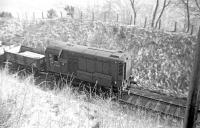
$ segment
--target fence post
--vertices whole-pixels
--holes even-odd
[[[146,28],[147,21],[147,17],[145,17],[144,26],[142,27]]]
[[[194,28],[194,24],[193,26],[192,24],[191,29],[190,35],[193,35]]]
[[[82,23],[82,19],[83,15],[81,10],[80,17]]]
[[[189,92],[187,102],[186,112],[184,120],[184,124],[183,128],[194,128],[196,127],[195,124],[197,120],[198,115],[197,111],[198,113],[199,104],[198,100],[199,86],[200,70],[200,26],[199,28],[197,38],[197,46],[195,50],[195,56],[193,68],[191,80],[190,84],[191,83]]]
[[[160,18],[159,23],[158,29],[162,28],[161,27],[161,20]]]
[[[33,21],[35,21],[35,12],[33,12]]]
[[[174,32],[178,31],[177,30],[177,23],[175,20],[174,27],[173,33]]]
[[[117,16],[117,22],[118,24],[119,17],[118,13]]]
[[[27,22],[28,19],[27,12],[25,12],[25,18]]]
[[[104,14],[104,22],[106,22],[106,11]]]
[[[62,13],[60,10],[60,14],[61,18],[63,18]]]
[[[92,12],[92,21],[94,21],[94,12]]]
[[[42,19],[44,19],[44,16],[42,11]]]
[[[132,22],[132,14],[131,16],[129,25],[130,24],[131,26]]]
[[[18,12],[17,15],[18,19],[20,22],[20,17]]]

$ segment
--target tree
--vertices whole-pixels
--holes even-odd
[[[67,7],[66,5],[64,9],[67,13],[67,15],[71,16],[72,19],[74,16],[74,7],[72,6],[67,5]]]
[[[157,0],[156,3],[156,4],[153,14],[151,25],[151,27],[154,27],[154,23],[156,18],[157,12],[159,5],[159,0]]]
[[[136,20],[137,14],[135,6],[135,0],[130,0],[132,9],[134,14],[134,25],[136,25]]]
[[[164,0],[162,8],[158,17],[156,21],[156,18],[158,13],[160,2],[160,0],[157,0],[156,2],[156,6],[155,6],[152,18],[151,27],[153,27],[157,28],[157,27],[161,22],[161,18],[166,8],[170,5],[171,1],[172,0]]]
[[[190,15],[189,4],[189,0],[181,0],[182,4],[183,4],[186,11],[186,18],[187,24],[187,28],[186,32],[189,32],[190,28]]]
[[[199,1],[195,0],[195,3],[198,9],[199,12],[200,10],[200,8]]]
[[[159,16],[158,17],[157,21],[156,22],[155,28],[157,28],[157,26],[160,21],[162,16],[165,9],[165,8],[169,6],[171,2],[171,0],[168,0],[168,3],[167,0],[164,0],[164,2],[162,8],[162,9]]]
[[[55,10],[53,9],[49,9],[51,10],[48,10],[47,14],[47,18],[54,18],[58,16]]]
[[[115,18],[116,14],[118,14],[122,12],[123,8],[121,4],[121,1],[117,0],[106,0],[104,6],[103,4],[102,8],[100,12],[100,15],[104,17],[104,20],[109,19],[107,20],[111,20]]]

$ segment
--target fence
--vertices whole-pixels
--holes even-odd
[[[64,11],[57,11],[55,17],[58,18],[72,18],[76,20],[83,21],[89,21],[93,22],[94,21],[99,21],[108,23],[112,23],[124,25],[132,25],[145,28],[152,28],[151,25],[151,19],[147,17],[140,18],[140,19],[139,23],[137,20],[136,24],[134,24],[134,20],[132,15],[128,16],[130,17],[125,17],[118,14],[101,13],[84,11],[76,11],[72,14],[68,12]],[[18,14],[14,17],[16,18],[20,21],[24,21],[35,22],[42,20],[50,19],[47,15],[49,14],[46,12],[33,12],[30,14],[29,12],[29,14],[25,12],[26,13],[22,14],[16,13]],[[173,21],[167,22],[167,25],[162,22],[164,21],[160,20],[158,23],[158,24],[157,28],[153,28],[155,29],[164,30],[162,31],[179,32],[185,32],[185,30],[184,25],[176,21]],[[190,31],[189,30],[188,34],[192,35],[197,33],[197,29],[195,28],[199,28],[192,25],[191,24]]]

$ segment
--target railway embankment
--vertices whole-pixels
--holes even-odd
[[[181,33],[166,32],[147,29],[139,28],[133,26],[116,24],[108,23],[84,21],[81,22],[77,20],[69,19],[59,19],[38,21],[37,23],[11,20],[2,20],[1,18],[0,41],[4,44],[9,44],[18,43],[40,48],[43,51],[47,45],[56,41],[61,41],[84,45],[104,48],[109,49],[122,50],[126,51],[130,53],[132,57],[132,72],[136,80],[139,84],[140,88],[148,89],[169,95],[177,97],[187,97],[192,67],[194,49],[196,45],[196,37],[187,34]]]

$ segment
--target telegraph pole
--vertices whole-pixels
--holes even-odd
[[[197,118],[197,112],[199,107],[198,98],[199,87],[200,71],[200,26],[199,28],[198,34],[197,39],[198,37],[197,42],[197,44],[195,58],[194,62],[192,75],[190,88],[187,102],[187,107],[185,116],[184,120],[184,124],[183,128],[194,128],[197,126],[195,125]]]

